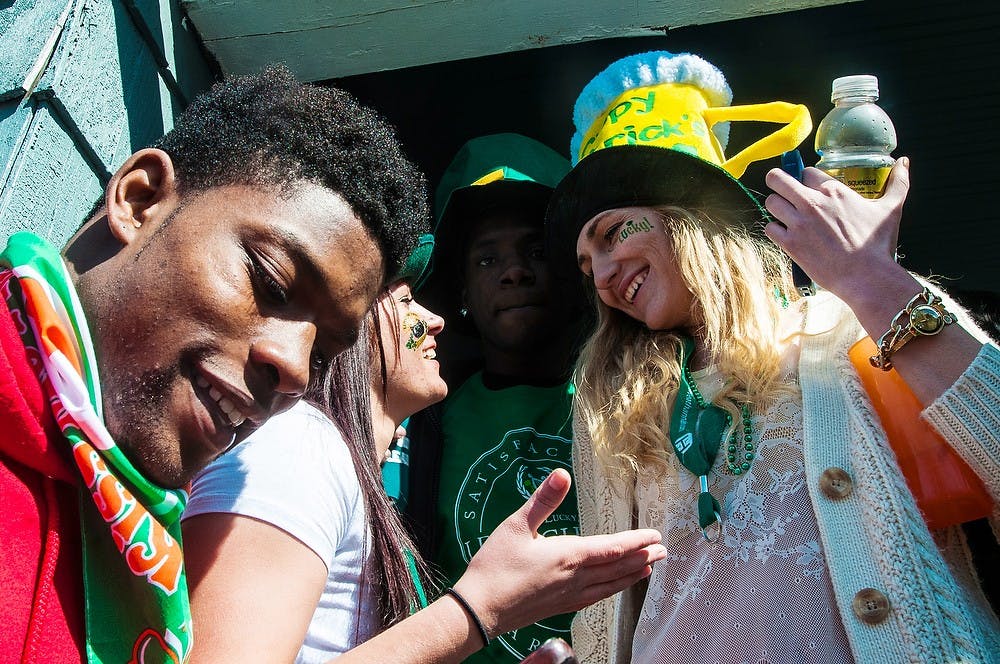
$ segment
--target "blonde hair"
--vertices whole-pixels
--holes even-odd
[[[714,401],[740,421],[738,403],[762,404],[782,390],[777,326],[782,307],[793,295],[788,258],[761,234],[678,207],[656,207],[674,251],[680,275],[693,295],[691,318],[697,322],[696,334],[723,374],[730,378]],[[591,436],[600,463],[623,478],[651,465],[661,469],[671,451],[666,433],[680,375],[679,352],[682,332],[649,330],[641,323],[595,299],[599,318],[596,329],[581,351],[576,370],[576,410]]]

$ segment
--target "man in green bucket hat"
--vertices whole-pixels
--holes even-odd
[[[569,168],[568,161],[541,143],[520,135],[507,133],[478,137],[466,143],[453,160],[436,190],[437,241],[431,275],[420,294],[442,311],[453,334],[441,344],[447,376],[454,385],[474,371],[440,407],[412,419],[410,427],[410,489],[407,509],[424,555],[441,569],[449,582],[459,578],[487,535],[556,468],[571,469],[570,409],[573,389],[569,379],[576,340],[587,330],[572,313],[574,300],[552,274],[543,250],[543,218],[552,190]],[[554,617],[500,636],[468,662],[518,662],[550,637],[569,638],[570,614]],[[578,533],[575,493],[540,528],[541,535]]]

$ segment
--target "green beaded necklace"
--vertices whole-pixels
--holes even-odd
[[[751,415],[748,403],[742,403],[741,408],[743,429],[742,443],[740,443],[739,427],[733,428],[727,450],[727,461],[726,468],[732,475],[740,475],[749,470],[751,463],[755,457],[755,447],[753,440]],[[699,408],[706,409],[711,406],[704,399],[691,375],[686,363],[681,365],[684,377]],[[727,420],[726,427],[732,425],[732,418],[727,411],[726,416]]]
[[[732,416],[722,408],[706,402],[695,384],[687,364],[694,352],[694,341],[689,338],[682,338],[680,356],[681,373],[677,397],[671,415],[668,432],[670,441],[682,465],[699,479],[701,490],[698,497],[698,519],[705,538],[711,541],[707,529],[711,524],[721,521],[720,506],[717,500],[709,493],[707,476],[712,467],[723,439],[723,432],[732,425]],[[733,475],[741,475],[748,471],[755,456],[749,404],[741,404],[743,439],[740,443],[739,427],[734,428],[728,445],[726,469]]]
[[[738,429],[733,431],[727,455],[727,468],[733,475],[740,475],[749,469],[751,463],[755,457],[755,450],[753,439],[750,413],[748,404],[743,404],[741,408],[743,427],[743,450],[739,451],[738,444],[739,440]],[[742,452],[742,459],[737,462],[737,455]]]

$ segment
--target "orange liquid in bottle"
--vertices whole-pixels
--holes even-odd
[[[876,346],[870,338],[866,337],[850,348],[849,356],[880,418],[903,474],[929,529],[933,530],[986,517],[992,513],[993,502],[980,479],[934,429],[919,417],[922,405],[899,374],[894,369],[887,372],[872,366],[868,358],[876,353]]]

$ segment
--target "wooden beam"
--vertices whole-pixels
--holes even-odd
[[[710,23],[824,5],[839,4],[846,0],[635,0],[625,3],[610,3],[599,0],[583,0],[568,3],[551,0],[289,0],[281,1],[183,0],[183,5],[207,46],[226,73],[252,73],[270,62],[284,62],[303,80],[319,80],[612,37],[654,36],[674,27]]]

